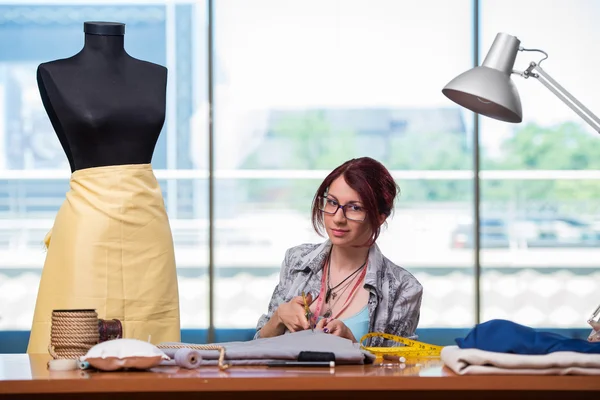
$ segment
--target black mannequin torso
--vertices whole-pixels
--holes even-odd
[[[85,33],[85,47],[73,57],[40,64],[37,71],[37,79],[42,101],[70,164],[71,171],[101,166],[150,163],[154,149],[165,119],[167,72],[166,67],[135,59],[125,52],[123,35],[104,35]]]

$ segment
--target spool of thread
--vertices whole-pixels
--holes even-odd
[[[95,310],[86,310],[76,309],[74,310],[55,310],[52,312],[51,335],[51,342],[48,349],[51,356],[55,359],[76,359],[86,354],[89,349],[99,342],[98,324],[98,317]]]
[[[90,365],[88,361],[78,361],[77,366],[79,369],[84,370],[90,368]]]
[[[176,364],[180,367],[188,369],[195,369],[199,367],[201,363],[202,359],[200,352],[198,350],[186,348],[181,348],[176,351],[174,357]]]
[[[104,342],[110,340],[118,339],[123,337],[123,333],[121,321],[117,319],[108,320],[100,319],[98,321],[99,342]]]

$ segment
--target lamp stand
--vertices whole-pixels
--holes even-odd
[[[526,79],[530,77],[536,78],[562,101],[591,126],[596,132],[600,133],[600,119],[557,82],[535,62],[531,62],[528,68],[524,72],[514,71],[512,72],[520,75]]]

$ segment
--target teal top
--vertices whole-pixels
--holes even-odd
[[[369,310],[366,304],[359,312],[345,319],[342,319],[342,321],[351,331],[357,341],[360,342],[360,340],[364,335],[368,333],[369,329]]]

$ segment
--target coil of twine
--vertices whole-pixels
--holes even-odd
[[[77,358],[86,354],[89,349],[99,342],[98,317],[96,310],[54,310],[52,313],[51,336],[51,342],[48,349],[50,354],[54,359]]]

